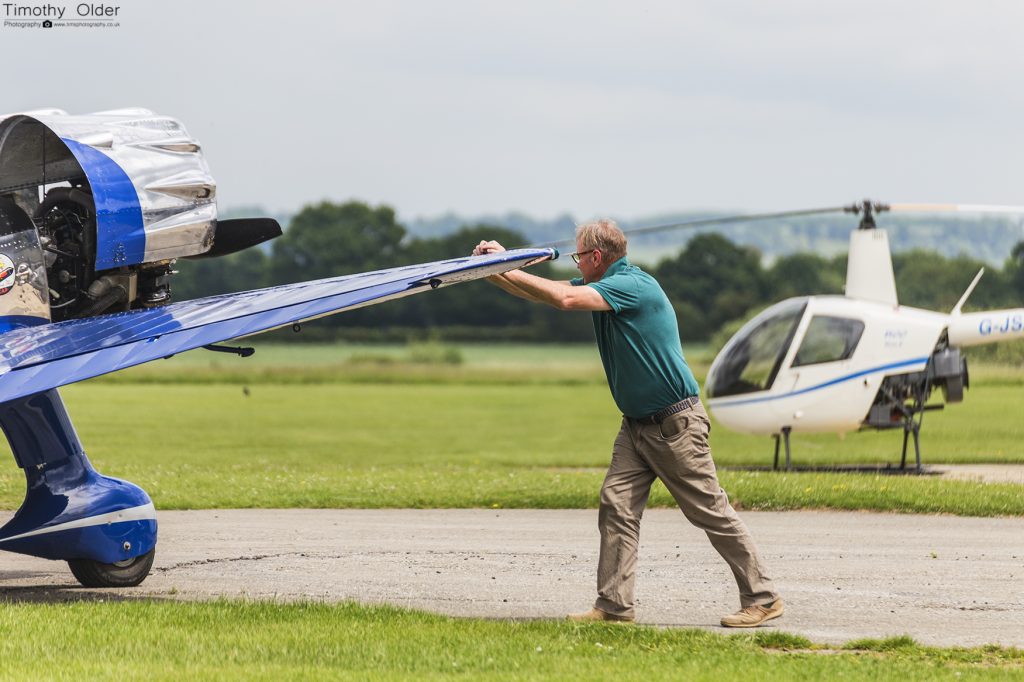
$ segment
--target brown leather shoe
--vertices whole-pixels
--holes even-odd
[[[725,627],[742,628],[756,627],[767,621],[781,616],[784,612],[784,605],[782,599],[778,599],[774,602],[766,605],[754,605],[744,608],[733,614],[721,618],[721,625]]]
[[[633,623],[636,619],[631,616],[621,616],[608,613],[596,608],[593,608],[586,612],[567,616],[567,620],[574,622],[600,622]]]

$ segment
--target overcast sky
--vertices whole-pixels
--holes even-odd
[[[867,196],[884,200],[1024,204],[1021,160],[1024,149],[1024,2],[795,2],[790,0],[697,2],[419,1],[248,2],[122,0],[116,29],[0,29],[0,53],[5,72],[2,112],[54,106],[75,113],[137,105],[179,118],[203,144],[224,207],[256,203],[272,210],[291,210],[316,199],[385,201],[407,218],[453,211],[468,215],[516,209],[544,218],[568,211],[578,218],[607,214],[630,217],[687,209],[767,210],[829,205]],[[72,14],[78,3],[50,0]]]

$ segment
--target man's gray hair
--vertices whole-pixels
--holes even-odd
[[[627,247],[627,239],[623,232],[612,219],[599,219],[579,225],[576,229],[576,240],[582,251],[594,249],[600,250],[606,263],[610,264],[626,255]]]

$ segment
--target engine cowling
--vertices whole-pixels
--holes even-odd
[[[0,276],[0,289],[10,283],[8,291],[0,294],[0,317],[19,327],[31,319],[57,321],[138,307],[162,305],[170,300],[170,281],[175,258],[227,254],[281,234],[275,221],[221,221],[217,219],[216,184],[209,171],[200,145],[177,120],[140,108],[71,116],[57,109],[0,116]]]

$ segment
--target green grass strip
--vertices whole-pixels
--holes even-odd
[[[266,462],[255,462],[252,469],[224,468],[211,475],[209,468],[151,465],[116,468],[112,473],[144,485],[161,509],[242,508],[329,508],[333,509],[426,508],[584,509],[598,507],[598,494],[605,472],[596,470],[508,469],[456,466],[355,468],[313,473]],[[1020,485],[935,480],[931,478],[879,476],[856,474],[796,474],[722,471],[719,479],[738,509],[776,511],[806,509],[868,510],[907,513],[936,513],[983,517],[1024,515],[1024,494]],[[12,507],[20,503],[23,485],[20,470],[0,477],[0,502]],[[649,507],[672,507],[676,505],[664,487],[655,482]]]
[[[772,630],[726,635],[700,630],[602,624],[578,625],[555,621],[510,622],[452,618],[382,606],[307,603],[287,604],[229,601],[202,603],[127,601],[98,603],[9,604],[0,607],[0,657],[3,679],[70,680],[118,677],[161,680],[346,679],[374,680],[431,679],[563,680],[576,679],[653,680],[1004,679],[1023,672],[1024,651],[997,647],[943,649],[919,646],[908,639],[860,642],[838,649],[815,645],[803,638]]]
[[[159,509],[252,507],[273,508],[456,508],[479,507],[530,508],[594,508],[619,421],[605,386],[365,385],[259,385],[247,391],[228,385],[133,385],[85,384],[61,389],[91,460],[102,473],[130,480],[147,490]],[[723,484],[737,506],[749,509],[821,508],[958,514],[971,516],[1024,515],[1024,486],[943,480],[930,476],[882,476],[852,473],[792,473],[727,470],[731,466],[771,464],[771,440],[734,433],[715,425],[710,439]],[[994,386],[939,415],[928,414],[924,439],[925,462],[1024,462],[1024,421],[1019,419],[1020,389]],[[849,435],[801,435],[794,438],[794,464],[896,463],[902,433],[884,432]],[[25,492],[24,474],[10,460],[0,471],[0,508],[17,509]],[[654,505],[673,504],[659,485],[651,498]]]
[[[1024,516],[1024,486],[1013,484],[990,484],[967,481],[939,480],[929,477],[918,477],[841,473],[809,473],[747,472],[725,471],[720,477],[723,486],[729,493],[734,505],[740,508],[771,511],[805,509],[869,510],[908,513],[940,513],[967,516]]]

